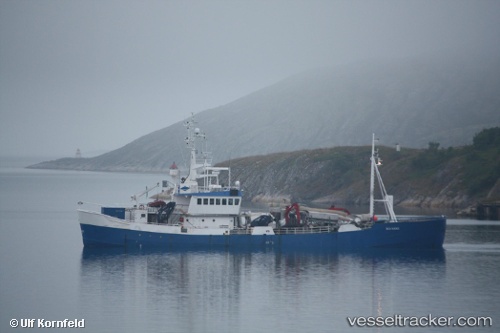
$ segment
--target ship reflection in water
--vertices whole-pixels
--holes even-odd
[[[392,315],[396,312],[417,315],[428,308],[428,299],[434,295],[429,289],[441,290],[445,287],[447,271],[445,250],[380,250],[340,252],[303,251],[299,252],[263,251],[173,251],[164,252],[126,251],[122,249],[95,249],[83,248],[81,270],[81,297],[88,297],[88,306],[96,306],[92,299],[96,298],[103,312],[85,311],[96,316],[87,320],[100,329],[109,326],[108,318],[114,318],[114,329],[129,331],[163,327],[169,332],[268,332],[272,331],[303,332],[313,329],[320,332],[333,330],[334,326],[348,329],[346,316],[371,316]]]

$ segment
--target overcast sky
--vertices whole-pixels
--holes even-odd
[[[500,1],[467,0],[367,1],[281,1],[277,0],[257,1],[217,1],[47,0],[0,0],[0,155],[74,156],[76,149],[80,147],[84,156],[100,151],[116,149],[139,137],[187,118],[190,114],[225,104],[296,73],[321,66],[336,66],[375,58],[440,57],[452,58],[464,54],[472,59],[481,55],[500,56]]]

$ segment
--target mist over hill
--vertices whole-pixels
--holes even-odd
[[[318,69],[298,74],[222,106],[200,112],[196,116],[200,129],[206,133],[210,149],[213,153],[215,162],[247,156],[338,146],[356,146],[369,144],[373,131],[387,145],[399,144],[406,147],[425,148],[431,141],[440,143],[441,147],[469,145],[474,135],[483,129],[500,125],[500,62],[478,63],[444,62],[417,60],[402,60],[395,62],[378,62],[355,64],[348,66]],[[188,156],[183,139],[186,133],[182,122],[180,122],[139,138],[121,148],[93,158],[68,158],[38,164],[32,167],[85,170],[130,171],[154,172],[167,170],[173,160],[182,167]]]

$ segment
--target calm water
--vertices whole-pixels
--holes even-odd
[[[0,169],[0,332],[40,331],[71,332],[79,329],[10,328],[10,319],[43,319],[47,320],[84,319],[86,331],[101,332],[375,332],[395,331],[428,332],[500,331],[500,222],[487,222],[467,220],[449,220],[444,251],[391,251],[360,253],[333,253],[228,252],[224,251],[129,253],[120,250],[106,251],[88,251],[83,249],[75,211],[79,200],[109,203],[128,202],[130,195],[140,192],[147,185],[154,185],[159,180],[158,175],[28,170],[4,164]],[[456,327],[426,328],[349,327],[346,317],[351,316],[398,316],[490,316],[493,322],[493,327],[466,329]]]

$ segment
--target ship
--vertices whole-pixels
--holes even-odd
[[[132,203],[126,206],[112,206],[100,205],[93,209],[77,208],[78,219],[85,248],[98,247],[123,247],[133,249],[162,249],[173,250],[198,249],[271,249],[301,251],[310,250],[337,251],[355,249],[386,248],[415,249],[442,249],[446,230],[446,216],[395,216],[393,204],[393,197],[387,193],[378,168],[381,164],[374,133],[372,137],[370,184],[370,208],[367,214],[352,214],[346,209],[332,206],[328,209],[309,207],[294,203],[255,212],[243,208],[243,189],[240,181],[232,181],[230,167],[212,166],[212,156],[206,148],[206,135],[198,128],[193,114],[184,124],[188,133],[184,141],[190,153],[189,167],[182,178],[175,162],[170,168],[169,178],[132,197]],[[384,205],[386,215],[375,215],[374,209],[375,203]],[[380,194],[375,197],[375,182],[380,187]],[[156,186],[158,192],[149,198],[149,194]],[[81,200],[80,205],[88,205]]]

